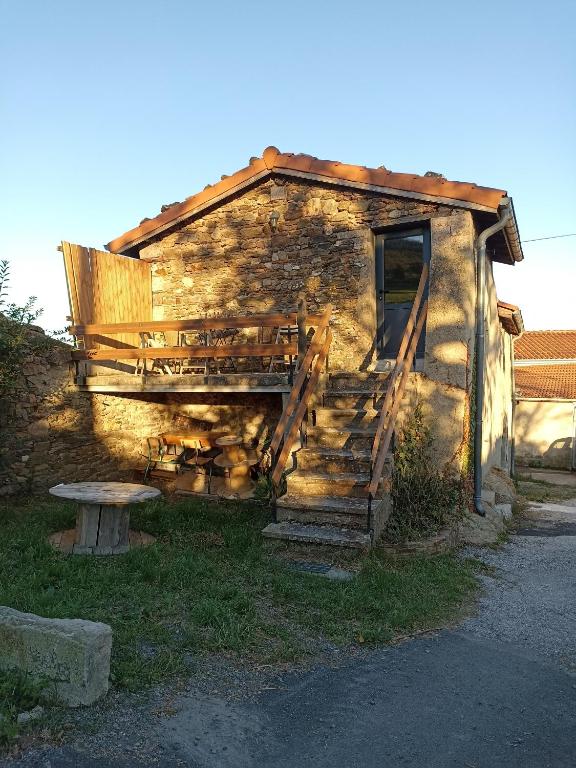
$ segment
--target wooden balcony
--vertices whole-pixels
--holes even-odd
[[[76,340],[77,347],[71,354],[76,366],[75,383],[85,391],[114,393],[147,392],[271,392],[286,393],[290,391],[299,360],[303,361],[308,345],[309,330],[317,327],[323,315],[306,315],[302,306],[298,312],[277,313],[174,320],[73,325],[69,330]]]

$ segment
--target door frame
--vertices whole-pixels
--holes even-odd
[[[384,287],[384,264],[385,240],[410,235],[423,235],[423,264],[431,262],[431,235],[429,221],[413,226],[406,224],[395,227],[388,227],[374,232],[375,274],[376,331],[375,345],[376,359],[382,361],[396,359],[391,357],[385,357],[381,348],[385,319],[383,305],[380,294]],[[424,299],[428,293],[428,285],[426,285]],[[422,344],[425,338],[425,330],[422,335]]]

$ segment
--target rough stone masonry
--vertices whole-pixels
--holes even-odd
[[[107,693],[108,686],[112,640],[112,630],[107,624],[77,619],[52,619],[18,611],[8,607],[0,607],[0,670],[20,670],[35,678],[48,681],[48,693],[52,692],[52,685],[57,698],[70,706],[90,705]]]

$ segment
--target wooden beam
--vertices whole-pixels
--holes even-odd
[[[106,324],[96,324],[74,325],[69,328],[69,332],[75,336],[88,336],[98,334],[108,335],[118,333],[166,331],[207,330],[212,330],[232,328],[240,328],[273,327],[294,324],[297,319],[297,312],[288,313],[256,314],[245,316],[205,318],[195,318],[179,320],[168,320],[129,322]],[[307,321],[309,326],[315,326],[320,320],[323,315],[309,315]]]
[[[74,350],[72,354],[72,360],[103,360],[156,359],[160,360],[175,359],[206,359],[240,357],[264,357],[273,356],[296,355],[297,351],[297,342],[292,342],[281,344],[235,344],[216,346],[199,346],[155,347],[120,349]]]

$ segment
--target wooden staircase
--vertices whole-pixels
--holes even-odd
[[[294,454],[296,468],[286,476],[287,492],[276,503],[276,522],[265,529],[264,536],[317,543],[320,535],[323,543],[361,548],[370,546],[374,525],[381,527],[389,509],[388,485],[386,477],[382,478],[376,498],[370,501],[368,489],[370,478],[371,450],[374,440],[379,412],[374,406],[385,385],[387,374],[330,374],[321,406],[309,411],[305,445]]]
[[[328,309],[318,326],[299,371],[288,403],[273,437],[271,445],[274,464],[271,481],[277,486],[299,428],[303,438],[302,447],[295,454],[295,468],[286,475],[287,491],[276,500],[276,521],[263,530],[264,537],[300,542],[363,548],[369,547],[379,538],[391,511],[390,485],[392,460],[390,452],[396,421],[427,314],[427,302],[424,297],[428,276],[428,266],[424,265],[420,281],[393,370],[389,373],[330,373],[319,407],[312,406],[312,393],[316,393],[322,367],[326,361],[331,338]]]

